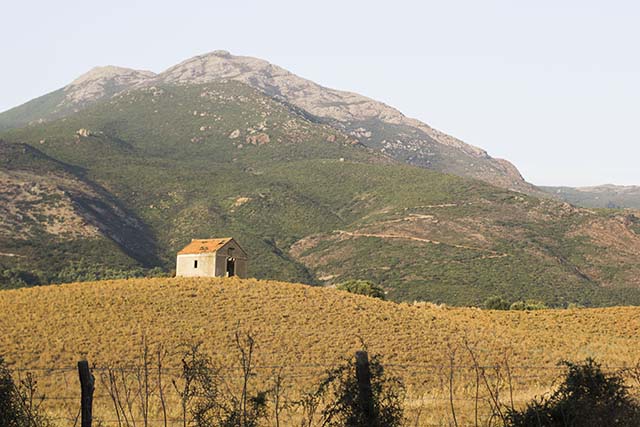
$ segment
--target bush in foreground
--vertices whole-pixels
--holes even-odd
[[[604,426],[627,427],[635,427],[640,426],[640,406],[629,395],[621,377],[617,375],[607,375],[602,371],[601,366],[591,359],[587,359],[583,364],[564,362],[568,369],[565,379],[558,389],[546,399],[531,401],[523,411],[512,410],[508,415],[506,426],[511,427],[600,427]]]
[[[19,382],[19,384],[14,383],[12,376],[5,364],[4,359],[0,356],[0,427],[44,427],[50,425],[47,419],[42,413],[40,408],[43,398],[39,399],[36,398],[36,384],[35,380],[31,375],[27,375],[25,379]]]

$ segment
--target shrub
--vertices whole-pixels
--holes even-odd
[[[374,355],[369,362],[371,388],[369,394],[370,400],[363,398],[356,372],[356,362],[355,358],[328,372],[326,377],[315,392],[309,395],[316,401],[315,408],[320,400],[326,398],[326,403],[322,411],[320,425],[330,427],[394,427],[403,425],[404,419],[404,413],[402,404],[404,397],[404,386],[400,379],[387,375],[378,356]],[[304,425],[311,425],[311,420],[307,420]]]
[[[15,392],[15,386],[12,378],[2,359],[0,357],[0,427],[9,427],[20,425],[19,419],[21,418],[19,408],[17,404]]]
[[[0,288],[17,288],[31,286],[43,283],[42,272],[36,271],[26,271],[16,268],[10,268],[8,269],[0,270]]]
[[[506,426],[511,427],[598,427],[602,426],[637,427],[640,423],[640,406],[628,394],[621,377],[617,375],[607,375],[602,372],[601,366],[591,359],[587,359],[583,364],[576,364],[569,362],[562,362],[567,366],[568,370],[564,381],[554,393],[547,399],[531,401],[522,412],[513,410],[508,413]]]
[[[110,267],[103,265],[95,264],[88,260],[82,258],[78,261],[73,261],[61,269],[55,278],[55,282],[62,283],[80,282],[89,281],[142,277],[146,274],[142,268],[134,267],[127,269],[116,267]]]
[[[377,298],[384,300],[385,298],[385,293],[382,287],[371,282],[366,280],[351,280],[338,284],[336,287],[337,289],[345,291],[356,294],[365,295],[370,297]]]
[[[16,384],[14,382],[10,372],[6,366],[3,358],[0,356],[0,427],[45,427],[49,425],[48,420],[41,411],[40,407],[44,398],[36,399],[36,382],[32,375],[28,374],[25,379]]]
[[[242,389],[236,392],[233,385],[221,374],[222,368],[214,365],[209,357],[201,352],[199,343],[188,347],[182,359],[183,368],[180,380],[172,382],[180,397],[184,425],[190,424],[196,427],[258,427],[266,417],[266,398],[267,392],[249,389],[255,374],[253,365],[254,339],[250,334],[242,335],[237,331],[235,335],[237,348],[241,355],[239,367],[242,371]]]
[[[517,301],[510,305],[510,310],[517,310],[524,311],[537,310],[546,309],[549,307],[541,301],[531,300],[521,301]]]
[[[484,305],[483,303],[485,309],[494,310],[509,310],[510,306],[509,302],[508,302],[502,298],[497,296],[495,297],[491,297],[486,300],[485,299]]]

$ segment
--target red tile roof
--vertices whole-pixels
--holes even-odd
[[[233,239],[231,238],[220,238],[216,239],[193,239],[188,245],[178,252],[178,255],[185,254],[192,254],[211,253],[215,252],[227,243]]]

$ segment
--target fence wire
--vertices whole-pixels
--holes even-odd
[[[492,411],[492,400],[497,398],[506,404],[521,405],[552,390],[567,367],[557,365],[543,366],[474,365],[399,364],[390,363],[383,365],[387,373],[400,379],[406,387],[405,413],[412,426],[452,426],[450,407],[455,407],[458,427],[476,425],[471,423],[476,411],[484,417]],[[96,383],[93,401],[94,426],[140,427],[177,426],[185,423],[180,411],[179,386],[182,370],[175,367],[148,367],[149,381],[148,394],[143,397],[140,388],[140,375],[146,371],[144,365],[100,366],[90,367]],[[37,381],[38,391],[35,397],[43,400],[43,408],[55,426],[80,426],[80,389],[77,366],[57,366],[34,368],[20,366],[10,368],[18,382],[31,374]],[[281,375],[284,389],[280,398],[290,423],[280,421],[281,426],[298,425],[295,403],[299,401],[304,392],[313,388],[336,365],[327,363],[308,364],[269,364],[253,366],[250,380],[256,389],[266,390],[273,394],[273,382],[276,375]],[[219,378],[231,390],[245,378],[239,366],[223,366],[217,368]],[[632,370],[625,366],[602,366],[605,372],[623,374],[634,394],[640,386],[640,369]],[[109,389],[109,373],[116,376],[119,388],[120,409],[114,399],[114,390]],[[168,408],[166,420],[162,414],[157,377],[161,378],[165,403]],[[148,417],[142,417],[140,404],[143,398],[148,401]]]

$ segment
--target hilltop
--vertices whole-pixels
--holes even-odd
[[[556,364],[561,359],[579,360],[590,356],[613,368],[636,363],[640,344],[636,337],[640,322],[640,309],[628,307],[600,309],[548,310],[529,312],[506,312],[444,307],[430,304],[398,304],[350,294],[333,289],[270,281],[226,279],[133,279],[0,291],[0,306],[12,309],[0,311],[0,346],[11,366],[34,370],[56,409],[62,411],[65,400],[55,400],[56,396],[73,396],[76,389],[65,384],[65,377],[72,385],[75,372],[58,369],[73,367],[79,357],[85,356],[98,367],[137,364],[140,359],[140,343],[144,335],[152,348],[161,343],[170,351],[164,366],[170,371],[180,367],[180,345],[202,341],[204,350],[223,366],[235,366],[237,357],[232,337],[237,328],[251,332],[256,341],[256,363],[259,381],[267,381],[274,367],[284,366],[291,397],[312,383],[321,373],[366,343],[370,352],[382,355],[384,362],[410,385],[410,398],[421,397],[431,420],[439,423],[446,419],[448,403],[444,386],[451,351],[456,351],[458,407],[463,419],[472,416],[472,403],[462,398],[472,393],[469,355],[463,346],[465,341],[474,349],[481,365],[490,366],[507,362],[514,377],[514,396],[518,403],[548,390],[558,372]],[[96,413],[103,418],[109,405],[104,383],[98,381]],[[73,399],[68,411],[73,417],[77,408]]]
[[[482,181],[449,175],[410,165],[363,144],[353,136],[242,83],[230,80],[213,83],[156,85],[122,92],[66,117],[0,133],[12,155],[10,176],[28,177],[26,187],[45,181],[52,173],[30,165],[32,155],[55,162],[77,183],[74,192],[67,187],[72,215],[59,215],[49,210],[46,197],[15,205],[18,216],[32,215],[40,224],[28,234],[8,226],[0,242],[0,261],[6,286],[141,275],[141,268],[157,267],[169,272],[174,265],[176,253],[190,238],[232,235],[251,253],[250,274],[258,277],[318,284],[334,284],[350,278],[370,279],[384,286],[393,300],[424,300],[474,306],[497,294],[511,301],[531,297],[559,307],[574,302],[585,305],[640,304],[640,221],[634,214],[611,211],[592,211],[495,187]],[[94,221],[75,194],[90,187],[102,219]],[[64,233],[78,216],[98,232],[91,235]],[[52,258],[41,258],[38,253],[57,254]]]
[[[238,322],[254,334],[263,351],[257,354],[259,364],[330,364],[357,349],[362,338],[373,352],[381,353],[389,363],[444,363],[443,344],[448,341],[459,342],[466,335],[472,341],[478,340],[487,359],[498,357],[505,348],[510,348],[514,365],[550,366],[563,357],[580,358],[592,356],[612,365],[631,363],[640,349],[635,333],[640,326],[640,307],[625,307],[594,309],[540,310],[531,312],[486,310],[388,302],[327,288],[281,282],[250,279],[219,279],[156,278],[77,283],[0,291],[0,306],[12,308],[0,312],[1,346],[10,362],[28,367],[71,366],[83,352],[96,362],[134,361],[137,349],[133,344],[145,333],[151,343],[163,342],[171,349],[185,342],[202,341],[226,363],[231,363],[233,355],[218,350],[232,347],[232,335]]]
[[[104,98],[108,98],[132,86],[140,83],[154,76],[153,72],[136,70],[114,66],[100,66],[92,69],[77,78],[64,87],[27,102],[22,105],[13,108],[0,114],[0,130],[25,126],[31,123],[40,123],[63,117],[77,112]]]

